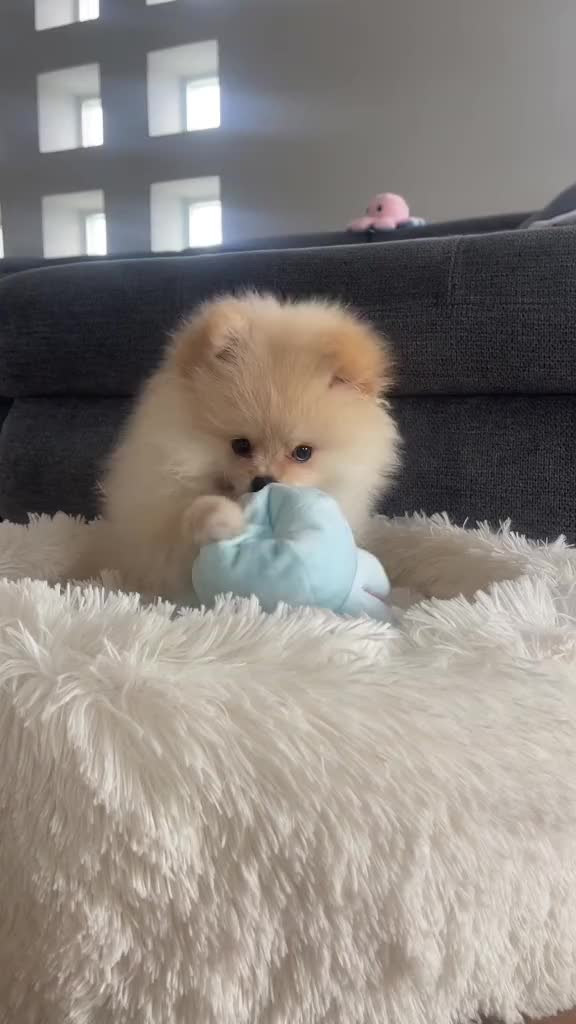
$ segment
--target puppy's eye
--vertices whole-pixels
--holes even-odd
[[[378,205],[377,208],[377,212],[382,212],[382,205]]]
[[[252,452],[252,446],[250,441],[245,438],[236,438],[231,441],[231,447],[233,452],[238,456],[246,458],[250,456]]]
[[[309,446],[305,445],[300,445],[295,448],[292,453],[292,458],[296,461],[301,463],[309,461],[312,456],[313,452],[313,448]]]

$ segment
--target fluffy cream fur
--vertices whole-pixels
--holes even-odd
[[[561,543],[541,548],[506,533],[462,532],[443,519],[376,523],[372,543],[395,581],[415,592],[448,594],[488,587],[474,598],[431,599],[411,606],[398,629],[309,610],[264,617],[251,601],[173,618],[168,606],[141,608],[137,599],[95,588],[60,590],[42,582],[0,581],[0,1022],[6,1024],[441,1024],[489,1014],[516,1021],[520,1012],[536,1017],[576,1003],[576,556]],[[60,517],[24,527],[0,525],[0,574],[13,578],[33,572],[56,580],[88,528]]]
[[[390,361],[384,341],[372,329],[336,305],[320,302],[281,302],[270,296],[251,295],[209,302],[178,331],[160,369],[147,384],[104,479],[104,522],[91,534],[92,548],[74,571],[77,578],[88,578],[103,567],[119,569],[126,587],[178,600],[189,589],[190,567],[199,543],[240,533],[245,522],[237,499],[249,491],[254,477],[263,476],[298,485],[318,486],[336,496],[355,531],[365,526],[372,502],[396,464],[397,433],[380,395],[390,384]],[[302,444],[312,449],[311,460],[299,464],[292,454]],[[242,438],[251,448],[245,456],[234,454],[230,442]]]

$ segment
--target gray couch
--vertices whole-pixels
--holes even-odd
[[[576,227],[537,231],[516,231],[347,246],[248,252],[79,264],[38,269],[4,276],[0,288],[0,515],[22,522],[28,513],[64,511],[92,516],[97,510],[96,481],[99,467],[115,439],[139,384],[158,362],[166,334],[181,314],[212,293],[249,286],[293,296],[329,295],[351,303],[391,337],[396,352],[398,379],[393,402],[405,441],[404,467],[393,490],[382,500],[381,509],[389,513],[447,511],[458,522],[511,517],[516,528],[532,536],[553,538],[561,531],[576,540]]]
[[[362,232],[337,231],[251,239],[215,247],[191,249],[176,253],[163,253],[161,258],[170,258],[197,255],[211,255],[228,252],[319,247],[359,244],[367,244],[452,235],[471,234],[510,230],[518,227],[530,214],[524,212],[476,217],[460,220],[401,227],[394,230],[369,230]],[[50,266],[92,262],[103,262],[107,257],[77,257],[39,258],[10,258],[0,259],[0,277],[30,269],[44,268]],[[158,259],[158,253],[125,253],[122,259]]]

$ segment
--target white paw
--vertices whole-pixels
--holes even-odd
[[[244,532],[246,525],[244,513],[237,503],[225,497],[219,496],[204,496],[196,499],[191,505],[186,516],[185,527],[186,531],[198,545],[203,545],[208,543],[232,538]]]

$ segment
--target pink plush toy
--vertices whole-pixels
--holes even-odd
[[[423,219],[411,217],[409,207],[406,201],[402,196],[391,193],[380,193],[372,198],[366,210],[366,215],[349,222],[348,231],[365,231],[369,229],[394,229],[402,225],[415,225],[424,223]]]

